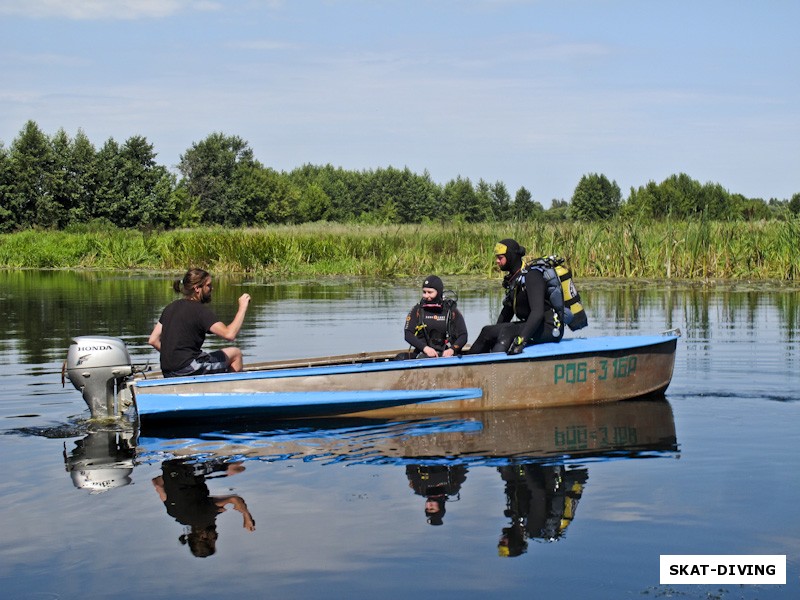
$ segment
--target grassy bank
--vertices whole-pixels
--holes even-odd
[[[478,224],[378,226],[319,224],[239,230],[209,229],[147,233],[125,230],[74,233],[49,231],[31,231],[0,235],[0,268],[81,268],[162,270],[181,271],[190,266],[200,266],[214,272],[248,273],[270,276],[305,276],[346,275],[391,277],[424,275],[433,272],[445,275],[491,275],[494,243],[503,237],[514,237],[534,255],[557,253],[567,257],[577,277],[672,279],[723,279],[796,281],[800,276],[800,219],[785,221],[745,222],[665,222],[641,224],[627,222]]]

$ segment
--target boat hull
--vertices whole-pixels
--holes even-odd
[[[317,412],[309,407],[301,416],[358,414],[373,417],[390,417],[551,407],[609,402],[663,393],[671,381],[678,336],[662,336],[626,336],[568,339],[558,344],[544,344],[527,347],[520,355],[486,354],[447,358],[397,361],[379,353],[254,365],[244,372],[181,378],[134,380],[128,385],[142,418],[157,418],[162,415],[179,418],[184,404],[191,398],[193,416],[220,410],[220,401],[228,412],[235,412],[237,407],[255,414],[261,400],[265,411],[278,417],[294,416],[288,406],[312,405],[313,398],[331,394],[343,396],[340,406],[333,410],[329,406]],[[382,406],[375,399],[387,392],[396,392],[399,399]],[[411,393],[403,400],[403,392],[429,392],[416,398]],[[281,394],[288,407],[284,414],[280,411]],[[352,401],[344,398],[352,393]]]

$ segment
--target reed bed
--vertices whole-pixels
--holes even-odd
[[[320,224],[242,229],[190,229],[151,233],[128,230],[88,232],[30,231],[0,235],[0,268],[130,269],[180,271],[190,266],[201,266],[214,272],[245,273],[269,277],[342,275],[347,276],[404,277],[429,274],[490,276],[493,271],[493,246],[500,238],[513,237],[526,247],[531,255],[565,255],[577,277],[711,280],[715,279],[796,281],[800,275],[800,219],[780,221],[741,222],[679,221],[644,222],[626,221],[549,223],[439,224],[387,226]]]

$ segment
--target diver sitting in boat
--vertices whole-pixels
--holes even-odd
[[[467,327],[463,316],[456,306],[456,301],[452,298],[445,298],[443,281],[437,275],[430,275],[422,282],[422,300],[411,309],[406,318],[404,330],[406,340],[411,347],[408,353],[401,353],[398,358],[450,357],[460,353],[468,337]]]
[[[182,294],[182,298],[171,303],[163,311],[147,342],[160,352],[160,362],[164,377],[173,377],[243,370],[243,359],[241,350],[237,347],[228,347],[208,353],[201,350],[207,331],[229,341],[234,341],[242,326],[251,296],[246,293],[239,296],[237,313],[229,325],[225,325],[207,305],[211,301],[212,289],[211,274],[201,269],[189,269],[183,277],[173,283],[174,291]]]
[[[560,265],[559,259],[538,259],[528,263],[523,260],[527,250],[512,239],[503,239],[495,245],[495,258],[497,266],[506,273],[503,280],[503,286],[507,291],[496,324],[485,326],[467,353],[474,354],[489,352],[505,352],[509,354],[519,354],[526,345],[550,342],[560,342],[563,337],[566,311],[562,284],[556,271],[556,265]],[[574,308],[579,317],[571,326],[574,330],[586,325],[586,318],[576,293]],[[570,323],[574,315],[569,311]]]

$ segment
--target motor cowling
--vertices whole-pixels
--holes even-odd
[[[81,336],[74,338],[69,348],[65,365],[66,374],[72,384],[82,395],[91,412],[92,418],[111,418],[119,416],[122,411],[119,395],[123,382],[134,372],[127,348],[123,340],[114,337],[94,336]]]

